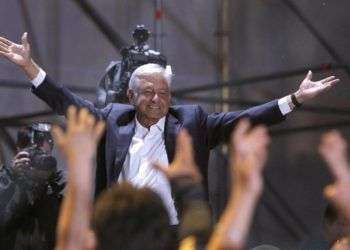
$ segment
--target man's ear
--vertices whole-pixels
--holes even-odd
[[[127,92],[127,96],[129,100],[130,105],[131,104],[134,104],[134,99],[135,95],[134,90],[130,89],[128,89]]]

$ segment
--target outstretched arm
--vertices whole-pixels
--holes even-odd
[[[312,73],[310,70],[304,79],[300,84],[297,91],[280,99],[276,100],[244,110],[232,112],[216,113],[208,115],[202,115],[202,120],[205,120],[205,127],[208,132],[208,144],[210,148],[217,146],[220,142],[228,141],[233,128],[241,118],[248,118],[253,125],[260,124],[269,126],[282,121],[285,119],[287,114],[291,112],[294,108],[307,102],[332,88],[340,81],[334,75],[317,81],[312,81]]]
[[[83,249],[86,243],[89,232],[89,224],[92,207],[93,193],[92,189],[93,185],[93,163],[96,151],[96,147],[99,139],[104,129],[104,124],[102,121],[96,122],[94,117],[84,108],[78,113],[75,107],[71,106],[68,110],[67,119],[67,129],[64,133],[60,127],[53,127],[53,136],[67,162],[68,173],[67,190],[63,202],[60,213],[57,231],[57,235],[56,250],[78,249]]]
[[[3,37],[0,37],[0,56],[6,58],[22,69],[30,81],[32,81],[34,87],[32,89],[35,95],[44,101],[57,113],[61,115],[66,115],[68,106],[73,105],[82,108],[87,108],[92,114],[100,119],[106,118],[111,107],[106,107],[105,109],[101,110],[95,108],[94,104],[76,95],[63,86],[54,83],[38,65],[34,61],[31,56],[30,44],[28,40],[28,33],[23,33],[21,40],[21,44],[17,44]]]

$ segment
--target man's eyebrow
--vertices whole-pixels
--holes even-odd
[[[145,87],[141,89],[145,90],[151,90],[155,89],[151,86],[143,86]]]

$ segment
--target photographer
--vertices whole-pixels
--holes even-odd
[[[63,189],[63,185],[59,184],[61,176],[56,167],[57,163],[55,158],[51,156],[53,145],[53,141],[50,134],[50,130],[51,126],[49,124],[39,123],[18,132],[17,137],[17,155],[15,156],[11,167],[2,166],[0,170],[0,249],[53,249],[55,238],[55,229],[60,202],[62,197],[60,193]]]

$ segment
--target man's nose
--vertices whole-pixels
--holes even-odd
[[[153,96],[152,100],[153,102],[157,102],[159,99],[159,97],[157,93],[156,92]]]

